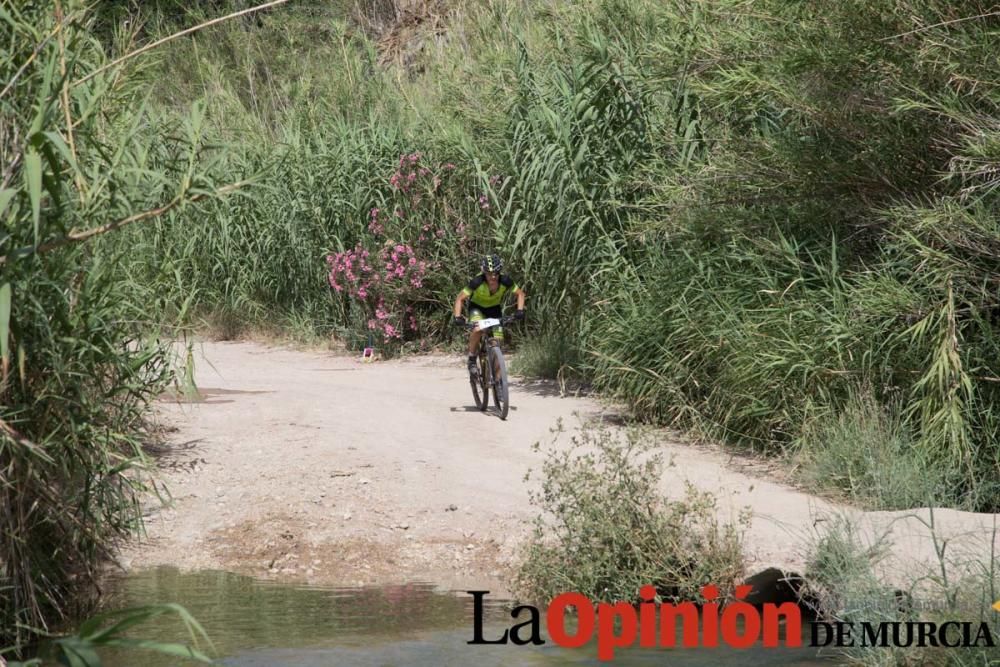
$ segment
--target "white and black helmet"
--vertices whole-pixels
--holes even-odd
[[[495,273],[499,274],[502,270],[503,266],[503,262],[500,256],[495,253],[484,256],[481,264],[481,268],[484,274],[487,273]]]

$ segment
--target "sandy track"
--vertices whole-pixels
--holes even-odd
[[[148,537],[126,547],[121,562],[131,568],[168,564],[187,569],[224,569],[258,576],[326,584],[352,585],[420,580],[458,589],[472,587],[504,592],[532,514],[523,475],[542,461],[531,444],[551,441],[550,430],[561,417],[570,425],[610,413],[594,399],[561,398],[551,386],[513,381],[511,413],[506,423],[474,408],[462,357],[432,356],[362,365],[356,358],[243,343],[205,343],[199,350],[196,378],[204,400],[185,404],[163,399],[158,406],[159,422],[169,427],[167,452],[159,458],[161,478],[174,498],[168,509],[151,497],[146,508]],[[842,508],[769,480],[767,468],[728,456],[719,450],[676,443],[664,436],[662,448],[674,461],[660,484],[667,495],[680,495],[683,478],[718,494],[720,514],[731,517],[749,505],[754,517],[747,544],[753,571],[772,566],[801,571],[808,542],[831,513],[843,512],[850,516],[868,539],[890,530],[897,558],[885,564],[889,578],[933,559],[933,544],[923,523],[908,513],[862,513]],[[987,553],[993,516],[939,510],[935,514],[940,533],[975,553]]]

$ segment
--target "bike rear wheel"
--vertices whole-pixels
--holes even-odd
[[[498,346],[490,347],[490,357],[492,369],[492,388],[494,399],[494,403],[500,414],[500,418],[504,420],[507,418],[509,407],[509,390],[507,370],[504,358],[502,352]]]
[[[485,411],[489,406],[488,369],[485,358],[482,354],[478,359],[479,371],[476,377],[470,377],[470,382],[476,406],[481,411]]]

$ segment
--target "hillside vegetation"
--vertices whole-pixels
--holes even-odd
[[[241,2],[62,3],[26,10],[3,3],[4,93],[0,95],[0,210],[5,222],[0,279],[0,340],[3,344],[0,587],[33,592],[3,608],[0,627],[50,618],[81,571],[89,571],[110,536],[128,531],[138,518],[126,462],[138,458],[142,408],[167,379],[163,340],[194,328],[228,336],[263,328],[301,337],[334,337],[356,346],[372,339],[389,354],[450,341],[449,304],[485,250],[497,248],[529,295],[529,318],[520,350],[526,372],[580,379],[634,407],[635,416],[788,459],[803,478],[874,509],[933,503],[986,511],[1000,510],[998,390],[1000,122],[997,43],[1000,13],[985,3],[932,0],[811,3],[722,0],[548,0],[293,2],[214,25],[104,70],[110,59],[183,28],[251,5]],[[82,243],[63,239],[143,211],[157,213]],[[73,559],[51,553],[72,542]]]

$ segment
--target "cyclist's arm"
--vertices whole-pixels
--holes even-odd
[[[453,309],[453,313],[454,317],[460,317],[462,312],[462,306],[465,299],[470,298],[476,289],[484,280],[481,275],[473,278],[467,286],[463,288],[456,298]]]
[[[514,293],[517,298],[517,310],[524,310],[525,304],[526,295],[523,289],[517,286]]]
[[[464,289],[458,295],[454,303],[453,312],[453,317],[460,317],[462,313],[462,307],[464,302],[469,296]]]
[[[517,310],[522,311],[524,310],[525,298],[526,296],[524,291],[513,279],[508,276],[502,276],[501,282],[511,289],[511,293],[517,296]]]

